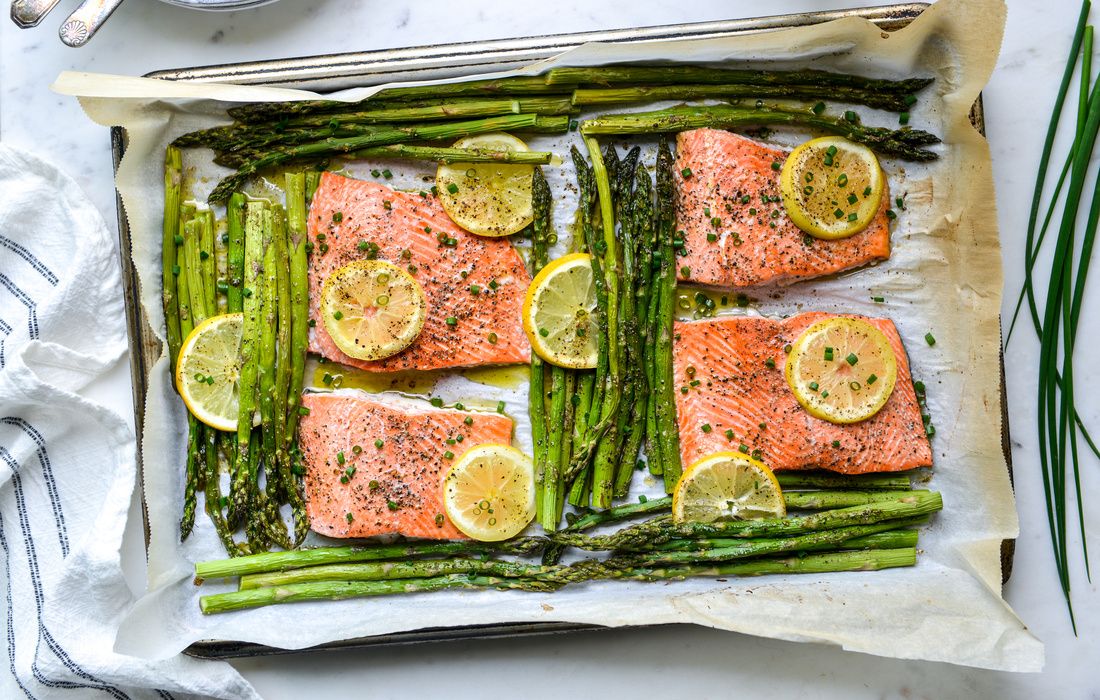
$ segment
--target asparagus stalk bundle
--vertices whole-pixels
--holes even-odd
[[[202,597],[201,611],[210,614],[285,602],[338,599],[432,591],[454,588],[490,588],[550,592],[566,585],[602,579],[673,580],[696,576],[759,575],[773,573],[821,573],[839,571],[864,571],[915,564],[917,532],[909,528],[943,505],[937,493],[908,492],[889,502],[858,509],[834,509],[803,518],[721,523],[674,523],[660,516],[601,539],[578,534],[580,530],[666,508],[668,498],[618,507],[574,521],[569,530],[551,537],[560,545],[564,540],[587,549],[613,549],[612,557],[604,559],[585,559],[567,566],[548,561],[538,564],[492,558],[471,558],[470,554],[533,554],[548,543],[544,538],[525,538],[503,543],[453,542],[421,542],[363,547],[331,547],[261,554],[196,565],[197,578],[241,576],[239,590]],[[661,533],[659,537],[640,540],[634,534],[642,530]]]
[[[365,148],[418,141],[454,139],[469,135],[512,130],[534,125],[536,116],[519,114],[468,121],[383,128],[359,135],[343,138],[328,138],[318,141],[280,147],[257,157],[241,166],[236,173],[222,180],[214,189],[209,198],[210,203],[223,202],[251,177],[263,169],[283,165],[299,160],[306,160],[358,151]]]

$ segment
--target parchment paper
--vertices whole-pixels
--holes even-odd
[[[845,275],[796,285],[761,297],[750,313],[781,314],[810,309],[889,316],[896,322],[909,353],[914,377],[925,381],[937,433],[932,442],[936,468],[928,486],[942,492],[946,508],[922,529],[918,565],[878,572],[685,581],[668,583],[594,582],[547,594],[475,591],[287,605],[208,617],[199,614],[198,595],[232,589],[232,582],[192,583],[194,561],[225,556],[205,517],[198,516],[195,533],[181,546],[177,526],[183,487],[185,409],[172,391],[163,357],[149,380],[143,450],[150,529],[148,590],[118,633],[117,650],[140,656],[164,658],[201,639],[239,640],[297,649],[329,641],[433,626],[536,621],[564,621],[614,626],[685,622],[788,640],[824,642],[867,653],[1017,671],[1039,671],[1044,649],[1000,597],[1000,540],[1017,536],[1018,522],[1000,442],[999,320],[1002,281],[989,150],[966,116],[996,62],[1006,10],[999,0],[940,0],[904,30],[889,35],[859,18],[745,37],[621,45],[589,45],[518,72],[539,73],[550,65],[580,65],[632,60],[707,61],[731,66],[812,67],[896,78],[932,74],[937,81],[923,93],[911,124],[943,135],[939,161],[923,166],[884,160],[894,196],[907,196],[892,236],[893,252],[889,261]],[[129,221],[142,304],[154,329],[161,328],[159,261],[163,147],[178,134],[222,122],[227,102],[312,98],[312,93],[283,89],[167,83],[132,78],[66,73],[54,85],[57,91],[78,96],[94,121],[126,127],[130,142],[116,179]],[[529,447],[524,387],[508,390],[473,384],[457,376],[436,389],[448,401],[473,395],[506,400],[517,425],[516,441]],[[556,201],[555,224],[563,235],[573,214],[572,170],[547,166]],[[222,171],[208,164],[208,151],[185,153],[194,195],[204,197]],[[424,164],[395,169],[394,186],[422,189],[420,178],[433,170]],[[532,148],[565,154],[575,135],[531,139]],[[859,109],[867,123],[889,125],[892,115]],[[631,494],[658,491],[639,472]],[[780,130],[772,139],[794,144],[807,134]],[[372,163],[350,164],[348,174],[367,173]],[[371,90],[342,92],[340,99],[359,99]],[[928,331],[937,339],[933,348],[923,341]]]

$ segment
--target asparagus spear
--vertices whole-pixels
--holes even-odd
[[[475,134],[509,130],[533,125],[536,120],[535,115],[511,115],[477,120],[387,129],[349,138],[336,138],[278,149],[245,164],[234,174],[222,180],[215,188],[208,199],[212,202],[223,202],[250,177],[264,168],[281,165],[297,160],[314,158],[358,151],[364,148],[420,140],[433,140],[450,139]]]
[[[184,506],[180,524],[181,540],[186,539],[193,528],[196,501],[195,492],[200,466],[202,462],[203,426],[188,412],[188,427],[187,454],[185,468],[185,483]],[[172,247],[177,251],[175,257],[180,264],[173,267],[176,290],[178,321],[181,337],[185,338],[194,328],[191,306],[190,276],[188,272],[186,245],[186,232],[189,225],[194,232],[192,221],[186,220],[192,212],[181,213],[180,230],[185,235],[179,235],[173,239]]]
[[[845,475],[822,472],[799,472],[781,471],[776,474],[777,479],[783,489],[811,488],[816,489],[843,489],[854,488],[868,490],[911,490],[909,475],[903,474],[875,474]]]
[[[317,581],[371,581],[424,578],[454,574],[471,574],[510,578],[533,577],[546,572],[542,566],[525,563],[492,559],[448,558],[385,562],[365,562],[306,567],[283,572],[273,572],[241,576],[239,590],[246,590],[270,586],[280,586]]]
[[[605,388],[604,378],[607,372],[607,342],[608,327],[606,313],[606,289],[600,255],[596,254],[597,240],[592,217],[592,209],[594,202],[594,186],[592,170],[577,148],[573,146],[571,153],[578,181],[581,236],[592,259],[593,274],[597,297],[596,319],[598,352],[597,367],[592,375],[590,399],[582,395],[582,402],[586,399],[589,409],[581,422],[587,427],[579,440],[574,440],[574,452],[565,481],[574,485],[571,490],[570,501],[573,505],[582,505],[581,494],[587,493],[585,484],[589,479],[587,472],[590,468],[595,446],[606,431],[607,425],[599,422]]]
[[[621,269],[621,254],[615,234],[615,222],[609,175],[597,141],[586,137],[585,142],[592,164],[592,173],[597,192],[601,216],[602,237],[593,251],[601,257],[606,299],[607,372],[598,425],[606,425],[606,435],[599,441],[593,463],[592,501],[594,506],[604,508],[610,507],[614,474],[614,435],[610,435],[616,422],[623,380],[621,361],[622,345],[619,312]]]
[[[532,134],[566,134],[570,129],[571,118],[567,116],[548,116],[540,114],[535,117],[533,124],[528,126],[518,127],[515,129],[515,133]]]
[[[351,157],[364,159],[379,158],[389,158],[434,161],[447,164],[456,163],[499,162],[521,164],[541,165],[550,163],[554,153],[546,151],[527,151],[523,152],[505,151],[494,151],[483,149],[469,149],[397,144],[359,150],[351,153]]]
[[[797,517],[709,523],[674,523],[669,516],[661,516],[606,536],[589,537],[579,533],[561,532],[551,536],[555,543],[596,551],[633,548],[660,544],[676,538],[747,538],[792,535],[850,526],[871,524],[926,515],[942,509],[942,498],[938,492],[912,492],[895,500],[824,511]]]
[[[667,144],[662,142],[658,152],[656,180],[657,201],[654,212],[656,234],[660,244],[661,261],[656,293],[658,307],[655,325],[653,364],[655,393],[654,410],[657,446],[660,451],[660,462],[666,492],[671,493],[682,472],[673,382],[672,347],[676,277],[673,241],[675,219],[674,209],[673,158]]]
[[[546,364],[537,353],[531,352],[528,398],[534,455],[534,463],[538,496],[536,503],[538,518],[541,522],[543,500],[541,494],[544,487],[545,468],[547,456],[547,432],[545,384]],[[547,227],[531,225],[531,254],[532,276],[537,275],[548,263]],[[536,169],[533,176],[533,207],[537,209],[547,206],[548,186],[540,169]]]
[[[254,200],[247,202],[245,210],[245,256],[242,305],[244,316],[240,357],[239,402],[236,461],[233,468],[229,515],[230,522],[241,522],[247,518],[251,501],[248,476],[249,454],[255,409],[260,337],[263,324],[262,288],[264,219],[267,206],[265,202]]]
[[[227,110],[230,116],[241,122],[259,122],[299,115],[338,111],[380,101],[393,101],[423,99],[447,99],[458,96],[527,95],[560,95],[571,92],[572,86],[561,85],[549,90],[543,76],[519,77],[463,82],[459,83],[423,85],[385,89],[358,103],[327,100],[262,103],[249,104]]]
[[[213,212],[209,209],[202,212],[199,220],[200,224],[200,231],[198,252],[202,278],[202,294],[206,311],[205,317],[209,317],[217,314],[217,286],[215,236],[216,221]]]
[[[174,374],[176,361],[182,341],[179,304],[177,293],[177,278],[181,271],[178,263],[177,254],[180,232],[180,211],[182,180],[182,156],[179,148],[168,146],[165,155],[164,180],[165,191],[162,242],[162,298],[166,327],[166,338],[168,347],[169,369]]]
[[[356,546],[319,547],[287,551],[259,553],[237,558],[200,562],[195,565],[195,577],[201,579],[222,578],[324,565],[368,561],[398,560],[416,557],[445,556],[466,556],[496,553],[529,554],[539,551],[547,544],[545,538],[530,537],[496,543],[465,541],[432,541]]]
[[[646,431],[646,408],[650,391],[650,379],[645,370],[646,354],[645,345],[646,307],[645,292],[650,271],[647,256],[637,254],[647,245],[639,245],[639,240],[648,242],[652,225],[652,187],[650,177],[644,166],[637,166],[633,174],[634,188],[630,210],[633,221],[631,241],[624,240],[624,262],[629,261],[627,277],[632,280],[631,288],[623,293],[630,306],[627,334],[634,391],[631,399],[627,424],[629,428],[616,473],[614,494],[618,499],[626,496]]]
[[[273,604],[314,600],[340,600],[349,598],[432,591],[455,588],[485,588],[512,589],[547,592],[557,589],[561,585],[528,578],[521,579],[463,574],[453,574],[429,578],[385,580],[379,581],[321,581],[273,587],[258,588],[204,596],[200,598],[200,609],[206,615]]]
[[[879,533],[897,528],[893,522],[837,528],[780,538],[744,539],[721,547],[709,548],[698,546],[688,550],[672,550],[644,551],[627,554],[621,552],[615,555],[617,567],[650,567],[724,561],[757,557],[795,551],[804,551],[821,547],[836,548],[842,546],[846,541]],[[641,547],[643,551],[649,548]]]
[[[260,459],[267,478],[266,493],[262,499],[263,508],[259,510],[267,540],[287,549],[293,547],[279,512],[279,487],[282,483],[279,477],[279,447],[282,443],[284,425],[277,417],[282,411],[285,416],[285,406],[279,403],[278,374],[278,341],[283,332],[279,325],[284,300],[280,300],[279,269],[285,269],[286,253],[285,213],[280,206],[265,209],[265,221],[262,286],[264,323],[261,329],[257,370],[258,393],[261,421],[262,446]],[[253,474],[254,489],[259,492],[258,474]],[[282,294],[288,302],[290,294]],[[289,307],[284,311],[289,315]]]
[[[714,577],[798,573],[822,573],[846,571],[867,571],[915,565],[917,552],[912,546],[894,549],[876,549],[808,554],[785,558],[764,558],[658,567],[634,566],[632,558],[600,560],[589,559],[570,566],[537,567],[537,575],[523,578],[469,574],[449,574],[436,577],[383,580],[328,580],[261,587],[205,596],[200,599],[200,608],[205,615],[273,604],[313,600],[339,600],[347,598],[433,591],[451,588],[491,588],[549,592],[566,584],[598,579],[627,579],[647,581],[674,580],[698,576]]]
[[[834,88],[849,88],[889,94],[907,96],[919,91],[933,82],[933,78],[917,78],[902,80],[873,79],[855,75],[812,70],[783,71],[722,69],[696,65],[613,65],[588,67],[563,67],[551,69],[545,76],[545,84],[550,86],[591,84],[602,85],[635,84],[676,84],[689,83],[712,84],[738,84],[760,86],[786,85],[821,86],[823,97],[828,97]]]
[[[823,544],[808,546],[801,551],[832,550],[838,546],[843,549],[892,549],[915,546],[919,537],[919,530],[902,527],[902,523],[920,524],[923,518],[893,521],[893,525],[897,528],[861,537],[855,537],[844,541],[838,545],[831,544]],[[741,545],[750,540],[726,539],[691,539],[683,540],[677,539],[649,548],[652,551],[683,551],[714,550]]]
[[[312,200],[315,193],[319,186],[322,173],[315,170],[305,172],[305,191],[307,202]]]
[[[904,112],[910,109],[912,102],[908,95],[896,94],[858,88],[836,86],[827,88],[811,85],[748,85],[732,83],[697,85],[690,84],[658,85],[586,89],[578,89],[573,92],[572,103],[577,107],[670,100],[731,99],[754,99],[773,98],[797,100],[811,100],[828,99],[832,101],[862,105],[897,112]]]
[[[246,201],[245,196],[239,192],[234,194],[230,197],[227,207],[227,231],[228,235],[227,250],[227,312],[232,313],[238,313],[243,311],[243,302],[242,291],[244,272],[244,216]]]
[[[562,488],[562,480],[561,467],[565,406],[567,399],[565,387],[565,369],[555,365],[550,368],[551,382],[551,403],[547,421],[546,451],[542,483],[542,502],[539,511],[541,526],[548,532],[556,531],[559,523],[558,504]]]
[[[606,134],[623,135],[677,132],[697,128],[733,128],[751,126],[789,125],[807,127],[835,134],[863,144],[884,155],[915,161],[931,161],[939,157],[936,153],[920,147],[939,143],[939,138],[927,132],[914,129],[891,130],[886,128],[865,126],[845,118],[815,113],[810,109],[794,109],[773,105],[764,105],[754,108],[724,105],[682,106],[658,111],[608,115],[586,120],[580,124],[581,133],[587,137]]]
[[[286,174],[287,229],[289,249],[290,319],[291,334],[290,339],[290,383],[288,389],[285,430],[283,436],[283,449],[291,460],[289,468],[283,472],[284,490],[291,504],[294,521],[294,543],[299,545],[308,531],[308,519],[305,509],[301,486],[295,475],[298,457],[295,447],[304,381],[304,368],[308,342],[308,258],[306,250],[307,235],[306,176],[300,172]]]
[[[642,567],[629,568],[611,572],[607,563],[595,570],[609,572],[601,578],[610,578],[649,581],[674,580],[692,577],[750,576],[772,574],[802,574],[853,571],[870,571],[898,567],[913,566],[916,562],[916,548],[904,548],[861,551],[844,551],[783,558],[765,558],[723,563],[712,563],[675,567],[646,568]]]
[[[886,491],[844,490],[840,491],[810,491],[806,492],[788,491],[783,493],[787,509],[802,510],[823,510],[869,504],[878,502],[896,500],[911,494],[928,494],[928,490]]]

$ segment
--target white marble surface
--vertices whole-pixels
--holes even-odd
[[[931,663],[906,662],[848,653],[835,648],[767,640],[691,627],[599,632],[556,637],[443,644],[234,661],[266,698],[395,696],[474,697],[495,689],[518,692],[529,698],[557,696],[572,689],[609,696],[895,698],[1100,698],[1100,592],[1078,569],[1073,578],[1079,637],[1071,632],[1053,568],[1037,463],[1034,402],[1037,343],[1026,331],[1014,340],[1006,359],[1021,527],[1014,574],[1005,591],[1009,603],[1047,645],[1047,668],[1042,674],[1004,674]],[[0,139],[60,162],[82,185],[113,227],[115,214],[107,131],[86,120],[75,101],[52,94],[47,87],[61,69],[139,74],[162,68],[412,45],[703,20],[857,6],[859,0],[774,0],[770,3],[730,3],[717,0],[671,3],[654,0],[605,0],[601,2],[516,3],[490,0],[384,3],[365,0],[287,0],[263,9],[227,14],[207,14],[175,8],[150,0],[129,0],[84,50],[61,46],[54,31],[70,1],[36,30],[22,31],[0,20]],[[1079,5],[1075,0],[1009,0],[1008,27],[999,65],[985,93],[989,137],[993,152],[1008,294],[1013,300],[1021,278],[1023,232],[1040,142]],[[1090,346],[1100,342],[1100,299],[1094,274],[1081,338],[1078,371],[1080,387],[1096,386],[1100,371],[1087,363]],[[131,410],[128,368],[123,363],[95,387],[99,397],[129,417]],[[124,559],[133,586],[143,586],[143,557],[135,507]],[[1081,407],[1087,424],[1100,427],[1100,398],[1085,392]],[[1082,479],[1086,492],[1100,489],[1100,465],[1086,459]],[[1090,540],[1100,543],[1100,513],[1094,505],[1086,514]]]

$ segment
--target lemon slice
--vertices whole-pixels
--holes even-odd
[[[864,230],[873,220],[879,209],[885,186],[885,178],[875,155],[868,147],[834,136],[813,139],[795,148],[785,162],[780,177],[780,189],[785,208],[792,221],[802,230],[815,237],[826,240],[845,238]]]
[[[712,522],[718,520],[742,520],[785,516],[786,510],[781,488],[772,471],[763,463],[739,452],[719,452],[704,457],[693,464],[683,473],[674,490],[672,510],[675,521]]]
[[[535,487],[532,461],[520,451],[508,445],[485,444],[476,446],[465,452],[448,472],[444,480],[444,503],[447,517],[464,534],[478,541],[501,541],[512,537],[523,531],[535,516]]]
[[[803,332],[792,346],[785,365],[786,379],[798,402],[812,415],[833,423],[846,424],[862,421],[874,415],[883,407],[893,391],[897,375],[896,358],[887,338],[878,328],[863,320],[840,317],[834,317],[814,323]]]
[[[363,360],[378,360],[394,355],[409,346],[423,329],[427,308],[425,293],[418,283],[404,270],[388,262],[380,260],[358,260],[338,269],[328,276],[322,289],[321,312],[326,330],[339,348],[349,356]]]
[[[482,236],[498,237],[513,234],[525,228],[533,219],[532,186],[534,166],[528,165],[490,162],[441,164],[436,173],[436,185],[441,202],[448,215],[463,229]],[[528,146],[518,138],[504,133],[493,133],[472,136],[461,139],[454,144],[455,148],[495,151],[524,152],[529,150]]]
[[[243,313],[214,315],[195,327],[182,344],[178,357],[175,380],[177,388],[188,410],[202,423],[222,431],[233,431],[237,429],[239,405],[238,385],[240,369],[240,352],[243,324]]]
[[[597,359],[596,291],[591,256],[583,253],[574,253],[554,260],[541,270],[529,286],[522,309],[523,326],[536,353],[549,363],[567,368],[584,369],[596,367]]]

